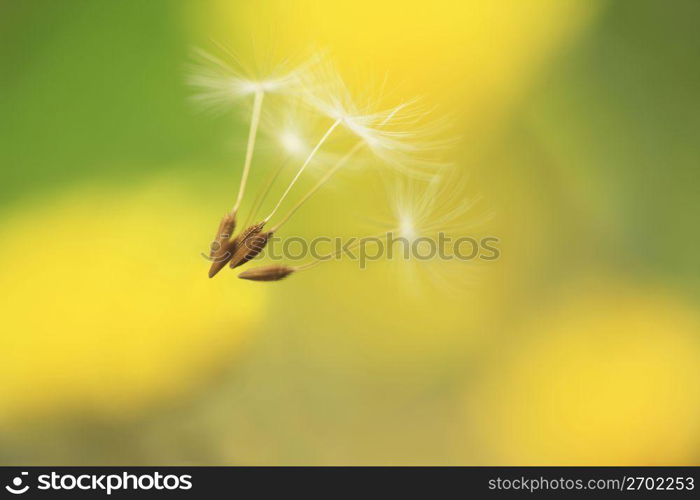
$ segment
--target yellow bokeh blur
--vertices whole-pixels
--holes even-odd
[[[447,150],[447,161],[454,163],[464,179],[470,175],[469,163],[487,142],[494,140],[496,129],[535,80],[539,68],[584,32],[599,10],[599,2],[542,0],[531,2],[500,1],[492,2],[375,2],[371,0],[330,2],[299,1],[233,2],[215,0],[205,9],[190,9],[185,12],[197,20],[197,34],[232,48],[246,64],[269,63],[319,50],[331,57],[350,87],[359,94],[383,88],[387,106],[418,95],[428,107],[435,107],[434,119],[447,114],[451,122],[440,139],[459,138],[459,144]],[[358,274],[356,262],[346,266],[329,265],[312,276],[298,278],[310,300],[286,305],[283,292],[275,293],[280,303],[274,307],[302,317],[314,317],[308,333],[312,339],[337,330],[339,356],[380,371],[420,365],[428,366],[482,340],[491,315],[517,288],[521,273],[510,266],[523,256],[508,255],[504,262],[483,266],[479,264],[424,266],[376,263]],[[357,219],[375,216],[365,208],[386,205],[387,193],[377,189],[373,170],[368,168],[355,174],[354,184],[341,177],[317,195],[298,218],[298,226],[284,229],[291,233],[299,226],[309,235],[366,234],[368,230],[357,225]],[[488,224],[485,228],[513,245],[512,236],[522,226],[502,219]],[[334,290],[335,300],[318,307],[319,300],[327,295],[324,285],[330,275],[344,285]],[[434,284],[440,280],[456,285],[457,291]],[[234,28],[243,23],[250,29],[243,31]],[[476,186],[477,191],[490,186]]]
[[[0,367],[0,425],[7,425],[21,418],[31,419],[73,412],[95,413],[119,420],[152,405],[193,390],[216,367],[217,359],[229,364],[257,321],[264,302],[262,289],[246,289],[237,281],[208,281],[202,269],[208,265],[202,256],[212,228],[201,223],[203,213],[178,184],[160,179],[127,189],[88,185],[59,197],[36,200],[2,225],[0,286],[7,292],[0,305],[0,349],[6,356]]]
[[[572,285],[517,330],[519,338],[503,351],[491,355],[484,378],[465,396],[465,410],[470,417],[465,423],[471,436],[492,452],[483,462],[507,465],[652,465],[689,463],[696,460],[700,436],[700,321],[696,311],[673,295],[659,290],[628,287],[601,276],[600,282]]]
[[[385,82],[388,99],[407,99],[418,95],[426,99],[429,105],[441,104],[442,110],[457,114],[463,132],[483,139],[486,132],[496,125],[536,76],[539,67],[578,36],[589,24],[599,9],[599,2],[575,0],[540,0],[525,2],[502,0],[485,2],[441,0],[431,2],[394,0],[378,2],[372,0],[321,2],[310,0],[293,1],[239,2],[215,0],[209,10],[195,9],[187,12],[197,19],[208,37],[238,49],[248,61],[267,61],[306,54],[311,50],[325,50],[342,71],[349,84],[361,91],[373,82]],[[249,27],[245,32],[234,28],[242,23]],[[453,106],[456,98],[460,106]]]
[[[700,449],[700,313],[695,255],[697,124],[696,5],[684,0],[672,9],[660,3],[593,0],[345,0],[321,2],[313,0],[184,0],[178,1],[46,4],[16,3],[8,12],[0,84],[0,294],[0,456],[5,462],[110,464],[481,465],[644,465],[698,463]],[[276,238],[357,238],[400,226],[409,208],[433,208],[422,227],[453,229],[451,236],[496,237],[500,253],[496,261],[388,260],[326,262],[274,283],[244,282],[228,267],[208,280],[207,248],[219,219],[236,201],[254,105],[253,95],[229,95],[230,82],[193,68],[192,48],[199,48],[253,73],[290,67],[318,54],[337,67],[360,116],[408,102],[407,118],[387,128],[386,153],[370,142],[275,233]],[[243,84],[236,89],[266,89],[248,184],[239,213],[239,230],[268,212],[336,115],[321,113],[297,94]],[[348,127],[337,126],[266,226],[272,228],[357,140]],[[208,114],[191,104],[193,71],[223,106]],[[416,172],[407,152],[429,157],[430,168],[410,180],[400,175]],[[444,166],[446,191],[427,190],[424,180]],[[256,215],[250,208],[280,165],[282,171]],[[310,64],[313,85],[331,80],[324,64]],[[308,263],[287,256],[276,264]],[[271,262],[269,254],[243,269]],[[408,224],[416,236],[422,224]]]

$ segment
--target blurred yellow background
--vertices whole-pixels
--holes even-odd
[[[625,465],[697,464],[700,457],[700,269],[696,264],[700,138],[698,2],[612,2],[581,0],[489,1],[196,1],[49,2],[0,2],[0,257],[0,459],[3,464],[312,464]],[[439,115],[448,116],[458,144],[447,154],[495,214],[482,231],[500,238],[501,259],[478,266],[429,267],[408,283],[398,263],[330,263],[275,284],[242,282],[229,269],[208,281],[205,253],[215,224],[234,199],[247,136],[246,107],[215,117],[201,114],[187,102],[186,69],[192,47],[216,48],[212,40],[235,49],[251,65],[325,49],[355,90],[385,79],[397,100],[419,95]],[[285,229],[286,235],[359,234],[363,220],[386,201],[370,168],[335,178]],[[263,139],[251,173],[252,192],[279,159]],[[432,272],[459,286],[436,287]]]

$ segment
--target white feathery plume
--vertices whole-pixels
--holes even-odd
[[[419,291],[419,277],[424,277],[437,286],[447,288],[458,288],[473,276],[479,266],[479,258],[467,261],[455,258],[453,247],[445,249],[448,260],[438,256],[429,259],[417,258],[412,252],[425,253],[430,240],[438,245],[442,236],[451,239],[452,244],[460,237],[471,237],[477,239],[478,234],[493,216],[493,212],[478,206],[483,198],[479,196],[469,197],[466,193],[465,179],[456,168],[450,168],[441,175],[436,175],[428,181],[404,177],[395,177],[386,183],[390,205],[388,218],[377,223],[396,239],[402,238],[412,247],[407,259],[402,246],[395,247],[392,252],[397,258],[397,269],[410,283],[406,290]]]
[[[244,97],[253,95],[253,106],[244,163],[236,201],[230,213],[235,215],[243,199],[250,170],[258,129],[260,123],[264,96],[268,93],[286,93],[295,91],[300,83],[302,74],[311,61],[291,69],[283,63],[263,77],[256,76],[229,50],[221,47],[233,62],[229,64],[220,58],[200,49],[195,50],[195,56],[198,62],[191,67],[188,83],[197,90],[194,99],[209,109],[225,108]]]
[[[444,128],[446,119],[428,119],[432,111],[421,106],[418,99],[411,99],[393,107],[385,108],[381,106],[382,95],[381,91],[372,95],[367,92],[359,98],[354,98],[347,85],[333,65],[325,61],[316,65],[302,76],[303,94],[308,104],[322,114],[341,123],[343,127],[356,137],[378,158],[398,171],[427,179],[433,172],[426,173],[425,169],[431,167],[441,167],[446,165],[434,156],[454,141],[436,138]]]
[[[313,62],[313,59],[292,68],[288,62],[283,62],[269,71],[263,76],[257,75],[251,68],[247,66],[228,49],[220,47],[227,57],[223,59],[201,49],[194,49],[193,54],[194,61],[189,67],[187,83],[196,90],[192,99],[206,108],[217,110],[225,110],[241,98],[259,93],[293,93],[297,91],[302,80],[302,74]]]
[[[366,99],[364,105],[358,105],[346,85],[333,66],[327,63],[315,65],[314,71],[305,72],[304,93],[306,102],[315,110],[333,120],[329,128],[307,155],[304,162],[271,212],[264,220],[268,221],[277,211],[303,172],[322,146],[336,129],[341,127],[360,139],[358,143],[336,163],[317,185],[291,210],[290,214],[283,219],[283,223],[318,189],[341,167],[347,163],[362,147],[366,147],[378,157],[400,170],[407,169],[406,165],[421,160],[416,153],[430,149],[436,150],[445,145],[436,142],[431,144],[418,140],[420,132],[403,129],[401,126],[414,125],[425,113],[413,109],[415,102],[409,101],[388,109],[376,111],[376,101]]]

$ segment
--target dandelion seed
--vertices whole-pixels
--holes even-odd
[[[238,267],[257,257],[266,246],[271,236],[297,212],[310,198],[363,149],[399,172],[408,173],[427,182],[425,193],[416,203],[401,207],[395,214],[392,230],[412,241],[437,227],[448,229],[452,217],[458,217],[465,207],[461,206],[426,221],[441,195],[433,174],[422,169],[444,165],[432,153],[445,147],[446,142],[431,139],[439,127],[426,120],[427,113],[412,100],[386,109],[380,108],[378,98],[355,99],[344,82],[332,66],[315,64],[313,72],[308,64],[289,71],[281,67],[264,78],[254,77],[241,63],[230,64],[203,51],[198,51],[199,64],[194,68],[189,81],[199,92],[194,98],[207,107],[219,109],[247,96],[252,96],[252,108],[245,155],[236,199],[232,209],[220,222],[210,254],[213,261],[208,275],[212,277],[227,264],[232,268]],[[249,226],[237,236],[232,238],[238,211],[245,196],[259,129],[274,137],[286,157],[298,159],[301,163],[272,209],[260,222]],[[324,165],[332,165],[271,230],[263,232],[264,225],[274,217],[301,177],[311,164],[322,160]],[[261,281],[277,281],[295,272],[312,268],[327,259],[322,258],[301,266],[268,266],[249,270],[240,274],[240,278]],[[278,109],[263,112],[263,102],[269,103],[265,96],[272,93],[301,94],[304,98],[285,108],[296,110],[294,119],[272,120]],[[283,162],[270,176],[263,189],[258,194],[247,217],[249,221],[254,219],[272,186],[285,167]],[[330,152],[340,130],[357,141],[342,156]],[[310,110],[327,120],[323,131],[314,131],[318,120]],[[368,240],[362,237],[355,246]],[[316,142],[307,140],[313,136]]]
[[[283,279],[298,270],[294,267],[273,265],[274,266],[265,266],[244,271],[238,275],[238,278],[255,281],[278,281]]]
[[[232,255],[229,260],[230,267],[234,268],[241,264],[247,258],[249,254],[255,247],[253,242],[257,241],[257,237],[264,227],[265,222],[260,222],[262,223],[255,224],[245,229],[235,240],[235,248]]]
[[[230,218],[235,221],[236,215],[243,200],[249,176],[261,116],[264,97],[266,93],[283,92],[298,84],[300,71],[306,66],[302,66],[290,71],[275,70],[265,78],[253,78],[244,75],[245,71],[241,63],[236,63],[239,69],[204,51],[199,50],[195,52],[200,62],[193,68],[188,82],[199,91],[194,98],[209,108],[227,105],[243,96],[254,95],[253,106],[244,162],[235,203],[230,213]],[[222,243],[219,231],[215,240],[221,250],[227,254],[231,249],[231,242]],[[210,277],[216,274],[220,268],[221,260],[215,260],[210,269]]]
[[[214,241],[212,243],[210,253],[210,258],[212,262],[209,272],[209,278],[211,278],[221,270],[231,258],[235,250],[234,243],[231,239],[236,226],[236,216],[233,214],[226,214],[222,219],[217,230]]]
[[[273,235],[273,231],[270,231],[250,236],[244,244],[247,252],[243,253],[243,249],[241,250],[240,257],[232,258],[230,265],[231,268],[235,268],[240,266],[257,257],[267,244],[269,238]]]
[[[212,263],[209,270],[208,275],[209,278],[213,278],[220,270],[224,268],[234,254],[236,248],[236,244],[235,240],[233,241],[227,241],[222,244],[220,252],[212,259]]]
[[[228,241],[232,237],[236,224],[236,217],[231,214],[225,214],[221,220],[214,239],[210,253],[210,257],[214,258],[216,254],[220,252],[222,244]]]

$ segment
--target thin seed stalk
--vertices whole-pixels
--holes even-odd
[[[234,214],[238,211],[244,195],[249,173],[255,146],[255,142],[259,125],[264,95],[264,91],[258,90],[255,94],[251,121],[247,143],[245,160],[237,197],[236,202],[232,210]]]
[[[293,216],[296,211],[336,173],[343,166],[347,163],[347,161],[366,143],[362,140],[357,142],[345,156],[339,160],[337,164],[326,173],[317,183],[288,213],[272,230],[276,231]],[[385,126],[402,107],[397,107],[394,111],[381,122],[380,126]],[[268,220],[275,213],[274,212],[265,220]]]
[[[304,162],[292,180],[271,212],[264,220],[265,222],[269,221],[271,217],[273,217],[297,181],[317,152],[327,139],[341,122],[343,120],[339,119],[332,124],[313,149],[309,154]]]
[[[332,167],[299,201],[272,230],[276,231],[292,217],[298,209],[300,209],[308,199],[312,197],[322,186],[326,184],[335,173],[346,164],[349,159],[361,148],[364,143],[358,142],[355,146]]]

